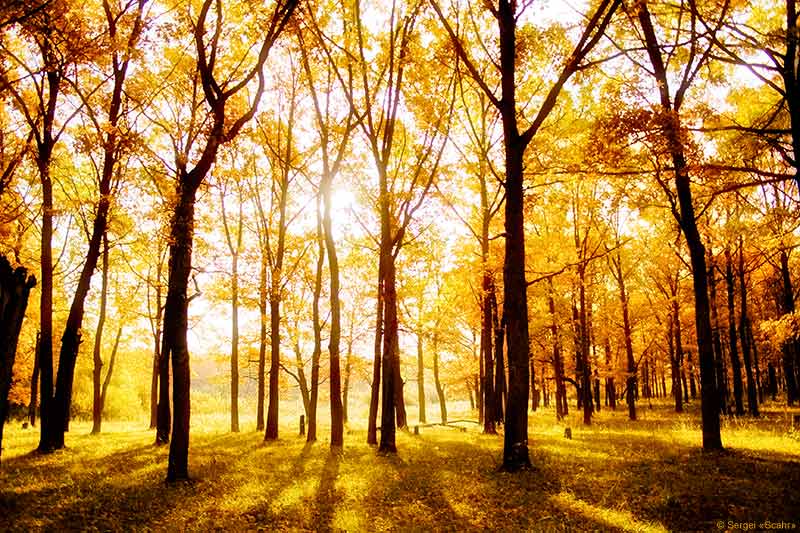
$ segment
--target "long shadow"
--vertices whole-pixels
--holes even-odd
[[[339,471],[339,466],[342,459],[341,453],[337,450],[330,450],[322,470],[316,496],[316,516],[314,521],[319,531],[333,531],[333,520],[336,509],[342,500],[342,496],[336,492],[335,485]]]

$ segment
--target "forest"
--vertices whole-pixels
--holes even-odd
[[[795,311],[800,271],[800,33],[796,0],[270,0],[3,0],[0,9],[0,511],[6,530],[445,530],[572,531],[767,530],[800,528],[800,312]]]

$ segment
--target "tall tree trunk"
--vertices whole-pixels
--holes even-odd
[[[37,415],[38,397],[39,371],[40,372],[39,362],[40,340],[40,332],[37,330],[34,358],[34,365],[32,373],[30,389],[30,397],[28,418],[31,426],[35,428]]]
[[[331,447],[343,447],[344,423],[346,419],[341,388],[340,354],[341,320],[340,285],[338,260],[332,228],[331,215],[331,174],[326,174],[327,179],[322,183],[322,190],[324,206],[322,223],[324,232],[324,237],[328,258],[330,281],[330,297],[331,319],[330,334],[328,346],[329,356],[330,409],[331,415]],[[348,352],[347,367],[347,379],[349,379],[350,354]]]
[[[156,294],[156,313],[154,321],[149,307],[149,284],[148,287],[148,308],[154,340],[153,349],[153,361],[151,377],[150,400],[150,422],[149,429],[156,429],[158,426],[158,408],[159,398],[158,394],[160,365],[160,351],[162,319],[163,307],[161,302],[162,298],[162,288],[161,284],[162,272],[162,257],[159,250],[159,259],[157,264],[155,290]]]
[[[380,260],[378,278],[379,278],[378,289],[376,297],[376,318],[374,342],[373,365],[373,371],[368,419],[367,443],[373,445],[378,445],[377,434],[377,417],[379,402],[381,382],[382,345],[383,341],[383,316],[384,312],[383,289],[383,261]]]
[[[672,159],[678,208],[676,213],[689,250],[695,300],[695,320],[701,378],[701,401],[703,448],[707,450],[722,449],[720,430],[718,399],[715,378],[711,323],[710,323],[705,249],[697,225],[691,189],[691,182],[685,157],[679,114],[680,100],[674,108],[666,69],[662,57],[662,53],[646,3],[639,8],[637,15],[642,31],[645,44],[659,92],[663,118],[661,129]],[[686,84],[691,77],[687,75],[679,91],[680,95],[687,88]]]
[[[269,297],[270,311],[270,359],[269,382],[269,397],[267,419],[264,441],[276,440],[278,437],[278,415],[280,348],[280,288],[279,283],[276,277],[276,272],[272,272],[273,279]]]
[[[8,404],[8,397],[11,385],[19,335],[27,306],[30,290],[35,284],[34,276],[29,276],[27,270],[21,267],[14,269],[5,257],[0,254],[0,455],[2,450],[3,429],[6,421]]]
[[[579,329],[580,349],[579,354],[581,358],[581,388],[583,395],[583,421],[584,425],[590,425],[593,411],[591,374],[591,366],[589,360],[589,338],[586,307],[587,303],[585,285],[585,268],[583,264],[578,268],[579,280]]]
[[[40,378],[40,439],[38,450],[45,453],[53,451],[52,434],[56,423],[53,416],[53,342],[52,338],[53,290],[52,240],[53,226],[53,204],[52,183],[50,173],[50,164],[53,144],[51,140],[39,143],[37,162],[42,186],[42,220],[40,262],[41,285],[40,300],[40,349],[39,356]],[[45,131],[45,135],[49,137],[49,131]],[[48,81],[52,77],[48,72]]]
[[[708,280],[710,297],[710,317],[713,329],[712,333],[715,361],[715,379],[718,395],[719,408],[721,413],[728,413],[727,398],[727,379],[724,364],[724,357],[721,339],[720,329],[717,312],[715,264],[713,256],[709,254]]]
[[[345,361],[345,368],[343,381],[342,400],[342,414],[343,424],[348,423],[348,398],[350,386],[352,349],[353,345],[353,326],[351,321],[350,328],[350,333],[347,344],[347,351]]]
[[[629,314],[628,300],[623,269],[619,252],[618,250],[614,258],[612,256],[612,271],[617,282],[622,313],[623,323],[623,334],[626,353],[627,368],[626,391],[626,402],[628,406],[629,420],[637,420],[635,401],[636,377],[636,362],[634,358],[632,342],[632,332]]]
[[[504,324],[503,317],[499,317],[498,314],[496,302],[494,302],[493,310],[494,338],[494,362],[495,366],[494,371],[494,385],[495,423],[503,423],[503,413],[506,400],[506,374],[505,370],[503,348],[504,342]]]
[[[382,372],[381,435],[379,447],[379,452],[386,453],[396,453],[395,431],[396,385],[395,360],[399,354],[397,345],[398,331],[397,307],[395,279],[395,266],[390,249],[382,247],[381,260],[384,264],[383,272],[385,273],[382,288],[384,308],[382,355]]]
[[[100,417],[100,421],[102,421],[104,410],[106,403],[107,394],[113,372],[121,336],[123,329],[121,324],[118,328],[111,354],[109,359],[109,363],[100,393],[100,407],[99,411]],[[100,431],[99,426],[98,428],[98,434]]]
[[[439,368],[440,360],[439,362],[438,341],[438,333],[434,331],[433,338],[433,371],[435,387],[436,388],[440,409],[441,423],[446,424],[448,419],[447,416],[447,408],[444,387],[442,384],[440,379]]]
[[[747,290],[745,279],[743,249],[743,239],[740,235],[739,246],[739,259],[738,272],[740,288],[740,324],[739,331],[741,339],[743,360],[745,368],[747,387],[748,411],[753,416],[758,416],[758,402],[756,386],[756,382],[754,376],[749,333],[749,318],[747,308]]]
[[[317,234],[318,244],[317,261],[314,280],[312,304],[312,320],[314,335],[314,346],[312,356],[311,390],[308,417],[307,443],[316,442],[317,418],[317,408],[319,392],[319,377],[322,335],[322,326],[320,317],[319,304],[322,286],[322,280],[325,257],[325,250],[320,209],[317,205]]]
[[[238,284],[238,253],[232,257],[231,288],[232,293],[231,302],[232,319],[231,322],[231,357],[230,361],[231,377],[231,409],[230,413],[231,419],[231,432],[239,432],[239,410],[238,406],[239,388],[239,359],[238,354],[239,334],[238,313],[239,309]]]
[[[172,430],[168,463],[167,481],[171,482],[188,479],[188,458],[190,411],[190,378],[189,355],[187,339],[188,319],[188,305],[187,288],[191,270],[195,199],[196,187],[189,184],[189,179],[182,172],[176,192],[177,200],[171,224],[169,252],[169,278],[164,317],[162,352],[162,358],[171,362],[173,380],[172,389],[172,412],[174,419]],[[165,388],[168,381],[161,379],[160,386]]]
[[[606,336],[604,345],[605,355],[606,369],[609,375],[606,379],[606,399],[607,403],[612,410],[616,410],[616,394],[612,362],[611,346],[609,337]]]
[[[734,278],[732,268],[732,261],[730,249],[726,248],[725,252],[726,262],[726,276],[728,311],[729,335],[729,343],[731,364],[733,375],[733,385],[735,408],[735,414],[739,416],[744,414],[743,399],[743,385],[741,371],[741,363],[738,352],[737,343],[736,323],[734,296]]]
[[[794,368],[796,355],[797,343],[792,341],[788,341],[783,344],[782,351],[782,359],[786,393],[787,393],[787,403],[792,406],[800,397]],[[794,296],[794,291],[788,264],[789,260],[789,255],[786,248],[782,248],[780,254],[780,268],[782,283],[782,310],[784,314],[788,314],[793,313],[795,309]]]
[[[672,332],[674,336],[675,346],[673,374],[673,394],[675,397],[675,408],[676,412],[682,412],[686,396],[682,396],[683,384],[681,364],[683,347],[682,342],[682,329],[680,319],[680,308],[678,302],[678,275],[676,272],[672,293],[671,303],[672,309]]]
[[[548,302],[551,321],[550,329],[553,342],[553,368],[555,380],[555,387],[556,414],[558,421],[568,414],[568,408],[566,394],[566,387],[564,381],[564,366],[561,352],[560,337],[556,314],[553,285],[552,278],[548,278]]]
[[[492,303],[495,299],[495,288],[490,270],[485,266],[482,276],[482,284],[481,317],[482,321],[481,330],[482,374],[483,404],[483,434],[496,434],[495,404],[496,400],[494,376],[493,348],[494,344],[493,338],[494,334],[493,317],[492,309],[497,305]]]
[[[268,262],[265,250],[262,249],[260,261],[259,282],[259,324],[260,322],[259,334],[258,382],[257,413],[256,431],[264,431],[264,403],[266,391],[266,384],[265,380],[266,366],[267,324],[267,311],[268,299],[267,280]]]
[[[103,362],[101,357],[102,337],[106,317],[107,305],[109,256],[107,231],[103,235],[102,268],[102,278],[99,316],[94,340],[93,359],[94,364],[93,375],[93,426],[91,432],[93,434],[98,434],[101,430],[102,415],[101,398],[101,379]]]
[[[303,405],[304,412],[306,419],[310,419],[309,413],[310,415],[311,404],[310,393],[308,383],[305,372],[305,364],[302,358],[302,354],[299,339],[295,341],[294,349],[297,371],[297,379]]]
[[[424,377],[424,370],[423,347],[421,329],[422,327],[421,320],[418,326],[417,339],[417,375],[418,395],[419,421],[422,425],[427,422],[426,415]]]

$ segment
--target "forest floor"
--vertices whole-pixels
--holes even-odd
[[[399,432],[397,457],[378,456],[365,442],[365,431],[347,431],[343,454],[330,453],[326,428],[321,428],[319,443],[307,445],[294,428],[282,427],[282,439],[266,445],[256,431],[228,434],[221,420],[217,426],[193,420],[190,455],[192,482],[165,486],[167,447],[153,447],[153,433],[121,423],[105,423],[103,435],[90,436],[88,423],[74,422],[65,450],[45,456],[31,452],[37,444],[38,430],[11,423],[6,428],[0,476],[0,530],[199,531],[219,530],[364,531],[586,531],[695,531],[800,529],[800,433],[792,429],[792,416],[800,411],[766,404],[761,419],[724,419],[722,435],[725,453],[701,452],[698,404],[693,404],[685,414],[675,415],[666,404],[654,404],[652,409],[640,405],[640,421],[628,422],[626,410],[600,412],[589,427],[582,425],[576,413],[559,424],[550,409],[531,414],[530,447],[533,469],[516,474],[498,473],[503,437],[482,435],[474,424],[465,431],[443,427],[421,428],[421,435]],[[572,426],[572,440],[564,438],[564,425]]]

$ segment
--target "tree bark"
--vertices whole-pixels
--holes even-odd
[[[782,352],[782,359],[785,383],[785,387],[787,395],[787,403],[791,406],[800,396],[798,389],[798,384],[795,378],[795,363],[797,343],[793,341],[788,341],[783,343]],[[795,311],[794,292],[788,263],[789,259],[789,254],[786,248],[782,248],[780,254],[780,269],[782,284],[782,310],[784,314],[789,314]]]
[[[101,356],[103,327],[105,323],[107,307],[109,261],[108,239],[107,232],[104,232],[103,237],[102,264],[102,278],[99,315],[94,342],[93,357],[94,366],[93,373],[93,425],[91,433],[96,434],[100,433],[102,420],[101,387],[102,387],[101,379],[103,362]]]
[[[171,362],[173,380],[172,387],[172,412],[174,420],[170,442],[167,477],[168,482],[188,479],[188,459],[190,412],[190,380],[189,355],[187,339],[188,319],[188,305],[187,288],[192,265],[192,245],[194,226],[195,195],[197,188],[182,170],[177,187],[176,195],[177,199],[171,223],[169,254],[169,279],[164,316],[162,351],[162,359]],[[160,380],[160,386],[166,389],[167,380]]]
[[[316,442],[317,418],[317,409],[319,390],[319,373],[320,367],[322,326],[320,317],[319,304],[322,286],[322,280],[325,257],[325,248],[320,209],[317,205],[317,232],[318,248],[312,302],[312,320],[314,335],[314,346],[312,356],[311,391],[308,415],[308,423],[307,442]]]
[[[259,282],[259,324],[260,322],[259,334],[258,382],[257,414],[256,431],[264,431],[264,403],[266,391],[266,384],[265,380],[266,364],[267,326],[267,310],[268,300],[267,279],[268,263],[266,255],[266,251],[262,249],[260,261]]]
[[[710,317],[712,325],[712,335],[715,359],[715,378],[718,395],[719,408],[721,413],[728,413],[727,398],[727,378],[724,365],[724,355],[721,340],[720,329],[717,312],[715,265],[713,256],[709,254],[708,280],[710,296]]]
[[[423,424],[427,422],[426,418],[424,376],[424,368],[423,347],[421,329],[421,320],[417,334],[417,366],[418,404],[419,414],[418,418],[420,423]]]
[[[373,371],[368,419],[367,443],[373,445],[378,445],[377,434],[377,417],[381,383],[381,372],[383,332],[383,262],[380,260],[378,278],[379,278],[377,295],[376,296],[376,317],[373,360]]]
[[[741,362],[738,355],[734,293],[734,278],[732,268],[732,261],[730,249],[726,248],[725,252],[726,262],[726,275],[728,315],[729,339],[729,344],[731,364],[733,376],[733,385],[735,408],[735,413],[738,417],[744,414],[743,399],[743,385],[741,373]]]
[[[758,416],[758,402],[756,386],[756,382],[754,376],[749,333],[749,319],[747,307],[747,287],[745,281],[745,274],[744,270],[745,266],[743,252],[743,239],[740,235],[739,246],[739,258],[738,271],[740,290],[740,320],[739,333],[741,338],[742,352],[745,369],[747,386],[748,412],[753,416]]]
[[[39,363],[40,339],[40,333],[37,331],[35,348],[34,353],[34,367],[32,373],[30,389],[30,394],[29,411],[28,416],[31,427],[35,427],[37,417],[38,395],[39,374],[40,370]]]
[[[720,431],[719,410],[715,378],[712,332],[710,323],[705,249],[697,226],[693,203],[690,178],[685,157],[678,106],[674,108],[669,89],[669,81],[646,2],[639,9],[637,14],[660,95],[661,107],[665,116],[661,128],[673,163],[679,220],[690,253],[695,301],[695,320],[701,378],[701,401],[703,446],[705,450],[722,450]]]
[[[434,331],[433,338],[433,369],[435,388],[436,388],[440,409],[441,423],[446,424],[448,419],[447,416],[447,410],[444,386],[441,384],[439,366],[440,363],[438,349],[438,333]]]

